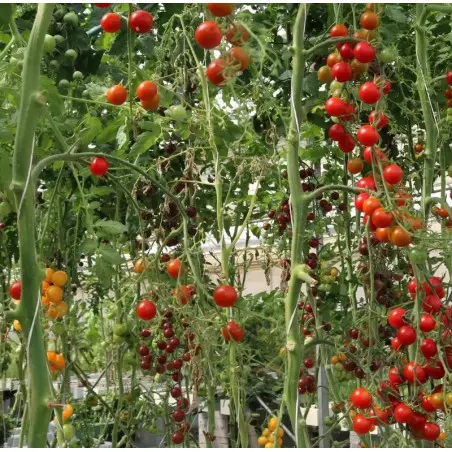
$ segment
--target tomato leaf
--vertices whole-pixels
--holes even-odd
[[[119,253],[111,246],[106,244],[101,244],[99,248],[99,252],[104,260],[113,265],[120,265],[121,263],[121,257]]]
[[[110,220],[101,220],[97,222],[96,222],[94,226],[98,230],[104,233],[112,235],[118,235],[127,231],[127,227],[121,223],[116,221]]]
[[[80,139],[81,143],[86,145],[92,142],[100,133],[102,129],[102,124],[101,120],[97,117],[86,115],[84,123],[84,128],[80,134]]]
[[[111,284],[112,278],[116,271],[101,255],[96,258],[96,262],[94,266],[94,271],[100,282],[107,289]]]
[[[387,4],[385,7],[385,16],[395,21],[395,22],[406,23],[408,22],[408,17],[403,11],[401,7],[395,4]]]
[[[82,243],[80,247],[80,251],[85,254],[91,255],[96,251],[98,243],[97,239],[91,238],[86,238]]]
[[[136,143],[132,146],[131,151],[133,154],[140,155],[149,150],[157,141],[161,135],[161,127],[157,124],[153,124],[153,131],[147,131],[139,135]]]

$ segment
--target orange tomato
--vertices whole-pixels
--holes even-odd
[[[389,227],[384,227],[386,228],[377,228],[375,232],[377,239],[381,242],[386,243],[390,242],[389,235]]]
[[[43,296],[42,295],[41,302],[44,306],[48,306],[50,302],[51,301],[47,298],[49,297]]]
[[[48,281],[46,282],[51,283],[52,279],[51,280],[53,272],[55,271],[51,268],[46,268],[45,273],[46,276],[45,281]]]
[[[68,306],[66,302],[62,301],[61,302],[55,305],[56,304],[51,304],[47,312],[48,317],[54,320],[60,319],[66,315],[68,311]]]
[[[64,360],[63,354],[59,353],[61,354],[57,354],[53,363],[54,366],[59,370],[61,370],[65,368],[65,358]]]
[[[389,238],[391,243],[399,247],[403,247],[408,246],[411,242],[412,238],[412,234],[403,228],[399,226],[394,226],[396,227],[391,227],[389,231]]]
[[[47,290],[50,286],[51,284],[46,280],[45,279],[42,283],[42,294],[45,294]]]
[[[73,408],[70,404],[66,404],[64,407],[62,414],[63,421],[67,421],[73,414]]]
[[[263,446],[265,446],[267,444],[268,440],[269,439],[265,436],[260,436],[258,439],[258,445]]]
[[[143,258],[139,259],[135,262],[134,269],[136,273],[142,273],[148,268],[149,264],[149,263],[146,258]]]
[[[336,355],[332,357],[330,361],[331,364],[334,365],[338,363],[339,361],[339,357]]]
[[[430,398],[431,403],[436,409],[440,410],[444,409],[444,397],[442,392],[437,392],[439,393],[433,393]]]
[[[54,351],[47,351],[47,359],[49,363],[54,363],[56,358],[56,352]]]
[[[269,420],[268,425],[268,427],[271,432],[274,432],[276,430],[278,423],[278,419],[277,417],[273,417]]]
[[[57,286],[62,287],[67,283],[68,277],[66,272],[62,271],[57,271],[53,273],[52,278],[52,283]]]
[[[447,209],[444,208],[440,208],[438,214],[441,218],[448,218],[449,214],[447,210]]]
[[[63,297],[63,291],[60,286],[52,285],[46,290],[46,296],[49,298],[50,302],[57,303],[61,301]]]

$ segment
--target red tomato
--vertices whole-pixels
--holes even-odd
[[[420,330],[423,332],[429,332],[434,330],[436,326],[436,322],[430,314],[422,314],[420,318],[420,324],[419,322]]]
[[[439,426],[435,423],[431,422],[426,422],[422,430],[422,436],[424,440],[433,441],[437,439],[440,434],[440,430]]]
[[[173,290],[173,295],[175,295],[181,304],[186,305],[190,300],[192,296],[192,291],[189,285],[181,285],[180,287]]]
[[[333,124],[329,129],[328,133],[330,138],[334,141],[338,141],[346,135],[346,132],[344,128],[341,124]]]
[[[346,82],[352,80],[352,77],[353,73],[352,68],[350,64],[346,62],[338,62],[332,67],[331,72],[332,77],[336,80],[340,82]]]
[[[433,412],[436,410],[432,403],[431,399],[431,395],[429,395],[427,396],[422,398],[421,401],[421,405],[423,409],[427,412]]]
[[[427,295],[430,295],[434,293],[440,298],[444,298],[445,296],[445,291],[440,278],[434,276],[429,278],[429,282],[425,282],[424,285],[424,290]]]
[[[392,349],[396,351],[399,350],[402,345],[398,337],[397,336],[391,339],[391,345]]]
[[[359,188],[365,188],[374,191],[376,190],[376,186],[373,177],[369,176],[366,176],[357,181],[356,186]]]
[[[227,329],[230,336],[233,340],[237,342],[241,342],[244,338],[245,334],[245,330],[239,326],[236,322],[230,321],[227,324]]]
[[[168,263],[167,266],[167,272],[170,277],[174,279],[176,279],[184,274],[184,269],[180,260],[181,259],[174,259],[174,260]]]
[[[365,200],[369,198],[371,196],[367,193],[363,192],[356,196],[355,199],[354,204],[356,209],[360,211],[363,211],[363,207]]]
[[[129,18],[129,28],[138,33],[146,33],[150,31],[153,25],[153,16],[148,12],[143,10],[139,10],[132,13]]]
[[[389,379],[392,384],[397,385],[402,383],[406,380],[405,379],[400,373],[398,368],[394,367],[389,370],[388,377]]]
[[[438,351],[436,343],[432,338],[425,338],[421,343],[420,347],[421,351],[426,358],[429,359],[433,357],[437,354]]]
[[[424,414],[417,412],[413,412],[413,415],[409,423],[410,427],[415,430],[419,430],[418,431],[422,429],[426,421],[426,417]]]
[[[363,153],[363,157],[366,162],[372,165],[374,161],[382,160],[386,160],[386,156],[381,148],[374,148],[370,146],[368,146],[364,149]]]
[[[234,46],[227,52],[226,57],[226,62],[230,65],[236,66],[239,71],[243,71],[247,69],[250,61],[250,57],[243,48]]]
[[[330,31],[330,37],[344,37],[348,36],[348,30],[346,26],[342,24],[338,24],[334,26],[333,26]]]
[[[119,14],[110,12],[111,13],[106,13],[101,19],[100,24],[102,29],[106,32],[110,33],[114,33],[119,31],[121,27],[121,17]]]
[[[208,3],[207,6],[209,10],[214,16],[219,17],[224,17],[229,15],[233,12],[234,8],[234,4],[232,3]]]
[[[369,104],[375,104],[380,98],[380,91],[376,84],[372,82],[365,82],[359,89],[358,93],[360,98],[364,103]]]
[[[365,146],[373,146],[378,143],[380,137],[377,131],[372,126],[368,125],[364,125],[359,128],[357,134],[357,138],[360,143]]]
[[[157,312],[157,310],[155,304],[151,301],[146,299],[144,299],[137,305],[136,310],[137,316],[141,319],[147,321],[152,320],[155,316]]]
[[[371,217],[372,216],[366,215],[363,218],[363,224],[366,225],[370,220],[369,228],[371,231],[375,231],[376,229],[376,227],[374,223],[372,222]]]
[[[115,85],[113,86],[107,90],[106,95],[108,102],[114,105],[120,105],[124,103],[127,99],[127,90],[121,85]]]
[[[416,340],[416,336],[417,338],[416,332],[412,327],[408,325],[403,325],[405,326],[400,327],[397,332],[397,337],[402,345],[410,345],[414,343]]]
[[[448,71],[446,75],[446,80],[448,84],[452,86],[452,70],[450,71]]]
[[[90,168],[92,174],[98,177],[104,176],[108,170],[109,169],[109,165],[107,161],[102,157],[95,157],[91,163]]]
[[[146,102],[152,100],[157,94],[157,86],[154,82],[148,80],[141,82],[138,86],[136,92],[137,97],[141,100]]]
[[[367,42],[363,41],[365,42],[360,42],[355,46],[354,51],[354,57],[361,63],[370,63],[375,57],[375,50],[373,46]]]
[[[387,212],[384,208],[378,208],[373,212],[372,217],[372,222],[378,227],[382,228],[389,227],[392,223],[394,218],[392,213],[391,212]]]
[[[410,423],[412,419],[413,415],[413,410],[404,403],[400,403],[395,407],[394,412],[394,417],[398,423]]]
[[[159,105],[160,101],[160,95],[157,93],[154,97],[148,100],[141,100],[140,103],[142,107],[146,110],[152,110],[156,109]]]
[[[210,63],[206,70],[206,77],[213,85],[218,86],[224,86],[225,78],[223,72],[225,68],[225,62],[222,58],[214,60]]]
[[[195,35],[195,39],[199,46],[205,49],[212,49],[219,45],[221,41],[222,37],[222,33],[220,28],[216,22],[212,21],[205,21],[196,28]]]
[[[392,164],[383,169],[383,175],[385,180],[388,184],[395,185],[401,182],[403,178],[404,174],[403,170],[396,164]]]
[[[350,159],[347,163],[347,171],[351,174],[357,174],[361,172],[363,168],[363,163],[361,159],[359,158],[352,158],[354,159]]]
[[[333,116],[341,116],[347,113],[347,103],[343,100],[337,97],[331,97],[326,101],[325,105],[325,109],[328,115]]]
[[[374,80],[380,90],[381,85],[383,88],[383,94],[387,95],[390,91],[392,89],[392,85],[390,81],[391,80],[385,79],[382,83],[380,76],[376,76]]]
[[[21,281],[16,281],[12,283],[9,289],[9,293],[12,299],[13,298],[15,300],[20,300],[21,296]]]
[[[230,307],[234,305],[238,298],[238,294],[234,287],[227,285],[221,285],[214,290],[213,297],[215,302],[217,306],[225,308]]]
[[[363,211],[365,214],[370,215],[377,209],[381,207],[381,205],[380,201],[376,198],[371,196],[364,201],[363,206]]]
[[[442,306],[440,298],[434,295],[428,295],[424,298],[423,302],[422,307],[425,312],[434,314],[440,312]]]
[[[353,58],[354,54],[353,48],[352,44],[348,43],[344,43],[339,47],[339,51],[341,56],[344,60],[349,60]]]
[[[226,36],[227,41],[234,45],[239,46],[244,44],[249,38],[249,34],[247,30],[241,25],[237,23],[230,24],[230,26]]]
[[[373,30],[377,28],[379,24],[379,19],[376,13],[372,11],[367,11],[362,14],[360,19],[360,23],[363,28],[367,30]]]
[[[179,444],[183,443],[184,439],[184,434],[180,431],[176,431],[178,432],[173,433],[171,437],[171,440],[173,444]]]
[[[424,368],[424,369],[428,376],[432,379],[442,379],[445,375],[446,372],[442,363],[439,359],[435,362],[428,362]]]
[[[338,140],[338,146],[341,151],[345,153],[349,153],[353,151],[356,145],[354,138],[350,135],[347,134]]]
[[[368,117],[369,123],[378,129],[381,129],[385,127],[388,123],[388,118],[380,109],[378,112],[374,110],[370,113]]]
[[[369,419],[364,416],[360,414],[358,414],[354,417],[353,422],[353,430],[359,435],[368,434],[373,426],[373,423]]]
[[[409,362],[404,366],[403,373],[405,377],[410,383],[414,383],[415,379],[417,384],[422,384],[426,382],[427,378],[426,374],[424,370],[420,365],[413,362]]]
[[[405,313],[406,315],[406,310],[402,308],[396,308],[392,310],[391,310],[388,315],[388,324],[392,327],[397,329],[402,327],[406,325],[406,323],[404,319]]]
[[[107,8],[112,5],[111,4],[111,3],[94,3],[95,6],[101,8]]]
[[[385,243],[389,243],[390,242],[389,235],[389,227],[381,228],[377,227],[375,232],[377,239],[381,242]]]
[[[370,408],[372,404],[372,396],[366,389],[362,387],[357,387],[352,393],[350,397],[352,403],[356,408],[365,409]]]

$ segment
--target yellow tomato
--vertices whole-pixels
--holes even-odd
[[[61,301],[63,297],[63,291],[60,286],[53,285],[48,288],[46,292],[46,295],[50,301],[50,302],[57,303]]]
[[[63,410],[62,415],[63,421],[65,421],[69,419],[73,414],[73,408],[70,404],[66,404]]]
[[[445,401],[448,406],[452,406],[452,392],[448,392],[450,393],[447,393],[445,397]]]
[[[332,267],[330,271],[330,276],[332,276],[334,278],[338,276],[339,272],[339,271],[336,267]]]
[[[268,427],[272,432],[276,430],[278,423],[278,419],[277,417],[273,417],[269,420],[268,425]]]
[[[277,432],[277,436],[280,438],[282,438],[284,434],[284,431],[282,427],[279,427]]]
[[[19,321],[18,320],[14,320],[13,325],[13,327],[15,331],[20,332],[22,331],[22,327]]]
[[[270,429],[269,428],[265,428],[262,433],[262,436],[268,437],[271,433]]]
[[[268,440],[269,439],[265,436],[260,436],[258,439],[258,444],[261,446],[265,446]]]
[[[437,409],[443,409],[444,407],[444,400],[443,393],[441,392],[437,393],[435,393],[431,395],[431,402],[433,406]]]
[[[447,436],[446,432],[441,432],[439,436],[438,435],[438,440],[444,440],[448,437]]]
[[[62,271],[57,271],[53,273],[52,278],[52,283],[57,286],[62,287],[67,283],[68,277],[66,272]]]
[[[273,448],[273,444],[272,442],[268,442],[265,444],[265,448]]]

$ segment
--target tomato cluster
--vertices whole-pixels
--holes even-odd
[[[153,18],[152,14],[144,10],[138,10],[131,13],[128,19],[128,25],[130,29],[139,34],[148,33],[151,29],[153,25]],[[103,15],[100,22],[100,25],[103,30],[108,33],[115,33],[120,31],[123,19],[119,13],[110,12]],[[105,4],[105,8],[112,4]],[[101,4],[94,4],[97,6]]]
[[[64,287],[69,279],[66,272],[60,270],[56,271],[50,268],[46,268],[46,277],[42,284],[42,295],[41,302],[47,313],[48,319],[57,320],[63,318],[68,312],[69,307],[67,303],[63,301]]]
[[[268,422],[261,435],[258,439],[258,445],[267,448],[273,448],[276,441],[276,447],[281,448],[283,445],[284,431],[282,427],[278,427],[279,422],[277,417],[271,417]]]
[[[244,26],[236,22],[230,23],[229,27],[224,34],[218,23],[212,20],[208,20],[200,24],[195,31],[194,38],[198,45],[207,50],[216,49],[220,44],[225,33],[226,40],[233,45],[229,50],[223,53],[221,57],[211,61],[206,70],[206,77],[213,85],[222,87],[226,85],[229,79],[233,77],[239,72],[246,70],[249,66],[250,58],[248,54],[243,48],[243,44],[249,40],[249,32]],[[207,4],[209,11],[216,17],[223,17],[230,16],[233,12],[234,8],[234,4]]]

